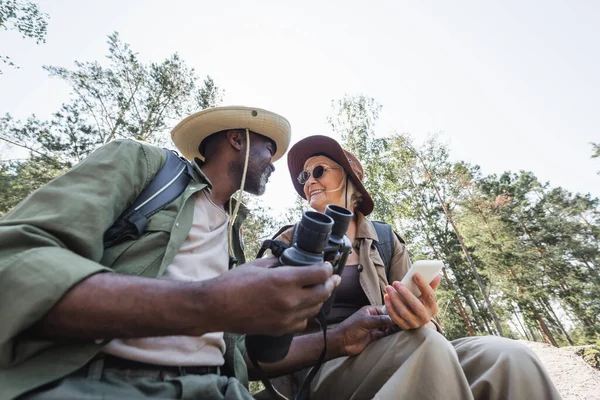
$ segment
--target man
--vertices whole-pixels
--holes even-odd
[[[152,217],[143,236],[104,249],[103,234],[149,183],[165,161],[165,150],[129,140],[111,142],[94,152],[81,164],[37,191],[0,220],[0,399],[135,398],[251,399],[246,387],[248,376],[244,355],[243,338],[223,333],[278,335],[302,330],[340,281],[327,263],[306,267],[264,268],[275,264],[274,259],[257,260],[228,271],[231,258],[244,262],[238,235],[244,212],[239,213],[230,200],[239,188],[262,195],[275,161],[285,153],[290,141],[290,124],[282,117],[266,110],[245,107],[219,107],[198,112],[179,123],[172,131],[172,140],[185,157],[194,161],[191,181],[179,197]],[[359,353],[369,342],[382,336],[391,321],[369,306],[355,318],[333,330],[328,336],[328,359]],[[315,333],[294,341],[286,358],[277,364],[263,366],[269,375],[279,375],[307,367],[317,359],[322,347],[322,336]]]

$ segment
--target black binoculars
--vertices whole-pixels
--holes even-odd
[[[324,213],[313,211],[304,212],[301,221],[295,225],[290,246],[284,250],[278,260],[278,265],[299,266],[306,266],[326,262],[332,263],[334,274],[341,275],[351,249],[351,243],[346,233],[353,214],[350,210],[336,205],[328,205]],[[245,340],[248,354],[251,359],[262,362],[276,362],[282,360],[287,354],[294,335],[291,333],[280,336],[258,335],[247,335]],[[335,290],[322,307],[321,312],[328,316],[334,300]]]

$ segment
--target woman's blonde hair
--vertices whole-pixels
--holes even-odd
[[[362,193],[358,191],[356,187],[350,179],[348,179],[348,173],[344,170],[345,177],[346,183],[346,194],[348,203],[348,207],[351,211],[355,212],[356,208],[360,205],[363,199]]]

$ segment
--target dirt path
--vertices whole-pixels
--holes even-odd
[[[553,382],[564,400],[600,400],[600,371],[597,371],[587,364],[571,350],[564,348],[556,348],[546,344],[523,341],[521,342],[531,348],[538,356],[550,375]]]

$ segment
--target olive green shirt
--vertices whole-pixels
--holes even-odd
[[[69,289],[88,276],[103,271],[154,278],[161,277],[190,232],[194,208],[194,194],[202,190],[211,191],[211,184],[199,168],[199,160],[194,161],[194,176],[185,191],[174,201],[152,217],[143,236],[136,240],[128,240],[107,249],[103,248],[103,234],[149,183],[166,160],[165,151],[161,148],[130,140],[118,140],[101,147],[72,169],[33,193],[0,220],[0,399],[13,398],[27,391],[70,374],[83,366],[98,353],[106,341],[45,340],[28,336],[26,331],[55,305]],[[227,348],[225,368],[247,385],[247,371],[243,356],[243,337],[225,334]],[[239,229],[245,214],[241,209],[234,231],[234,251],[241,265],[244,261]]]

